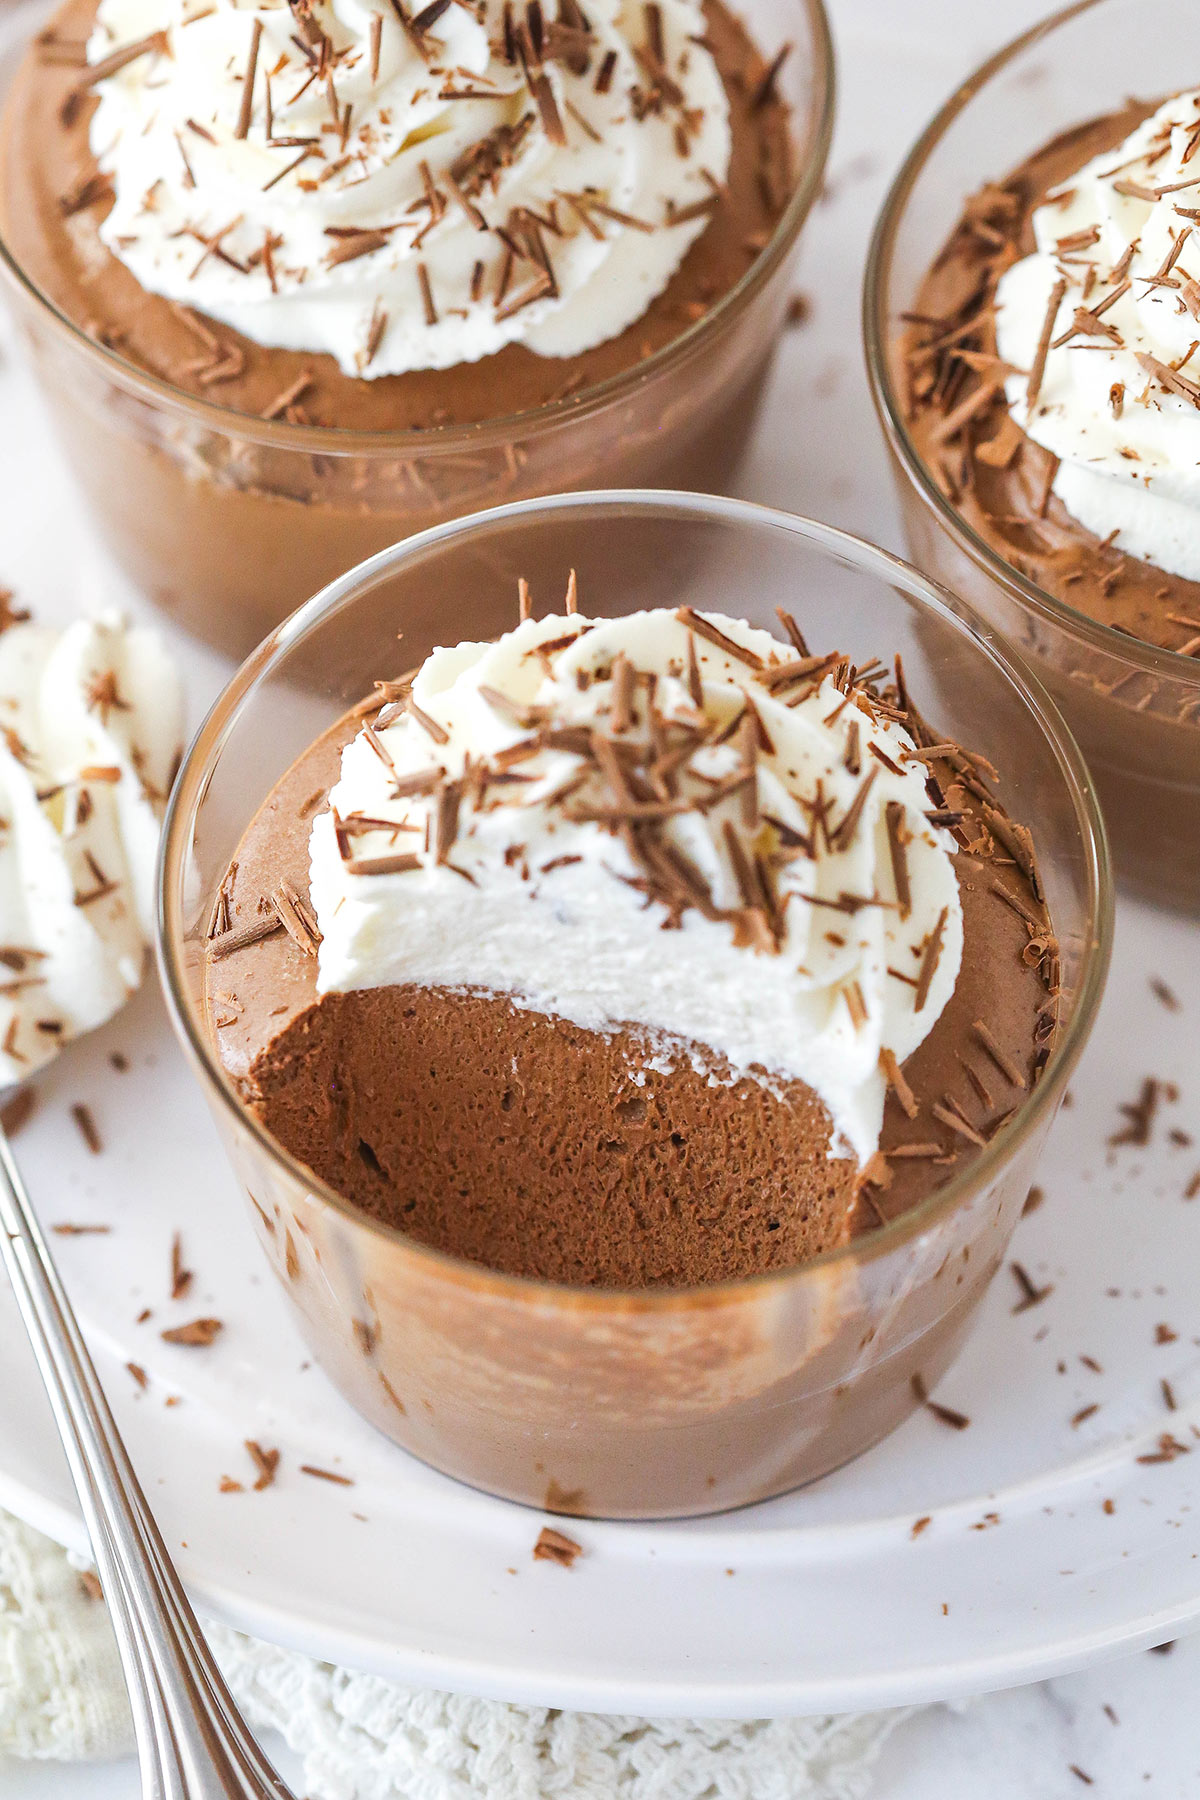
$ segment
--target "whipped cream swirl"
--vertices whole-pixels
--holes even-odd
[[[517,1005],[600,1032],[637,1026],[666,1065],[686,1052],[715,1079],[803,1080],[822,1098],[835,1124],[833,1146],[866,1162],[878,1147],[886,1090],[881,1058],[905,1059],[927,1035],[954,990],[962,954],[962,914],[950,836],[929,822],[924,768],[907,733],[856,690],[844,694],[833,679],[837,659],[800,658],[768,634],[730,617],[655,610],[599,622],[568,614],[527,621],[495,642],[434,650],[403,697],[345,747],[340,778],[311,832],[311,896],[322,934],[318,984],[320,992],[405,983],[504,993]]]
[[[93,64],[145,47],[98,83],[89,141],[116,194],[100,235],[146,290],[199,309],[259,344],[334,355],[343,371],[368,378],[472,362],[516,342],[543,356],[572,357],[618,334],[645,313],[710,220],[729,166],[732,145],[726,92],[704,35],[701,0],[664,0],[652,10],[630,0],[597,0],[538,10],[487,0],[392,6],[385,0],[101,0],[88,55]]]
[[[1193,91],[1169,99],[1115,149],[1093,159],[1051,196],[1032,216],[1037,250],[1004,273],[997,290],[997,345],[1000,356],[1025,374],[1008,376],[1005,393],[1014,422],[1061,461],[1052,488],[1078,523],[1123,551],[1188,580],[1200,581],[1200,208],[1200,92]],[[1051,302],[1063,284],[1033,405],[1027,403]]]
[[[161,814],[182,746],[183,711],[179,678],[156,635],[109,617],[77,621],[62,631],[23,622],[8,626],[0,639],[0,1084],[23,1080],[71,1040],[110,1019],[139,985],[154,918],[156,862]]]

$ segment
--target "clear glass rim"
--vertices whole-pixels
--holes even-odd
[[[1104,4],[1104,0],[1073,0],[995,52],[954,90],[913,144],[888,190],[873,231],[864,273],[862,319],[866,368],[874,405],[887,440],[909,480],[949,534],[978,567],[1040,616],[1130,669],[1200,688],[1200,669],[1195,658],[1130,637],[1072,607],[1018,571],[966,521],[941,490],[912,440],[892,375],[887,304],[896,242],[909,200],[931,154],[975,96],[1021,54],[1075,18]],[[947,236],[955,221],[947,220]]]
[[[743,501],[679,491],[630,489],[580,492],[515,502],[432,527],[376,554],[333,582],[276,628],[242,665],[213,706],[186,753],[166,813],[158,866],[156,948],[160,978],[177,1034],[200,1077],[209,1103],[250,1135],[261,1151],[306,1193],[437,1277],[513,1300],[593,1312],[667,1311],[729,1304],[823,1273],[837,1264],[860,1266],[892,1251],[986,1185],[1057,1101],[1090,1033],[1107,974],[1113,932],[1113,885],[1105,829],[1081,753],[1054,703],[1035,676],[977,614],[905,561],[855,536],[807,518]],[[784,529],[913,598],[974,645],[1019,694],[1053,752],[1075,809],[1087,868],[1086,939],[1073,1013],[1045,1072],[1017,1114],[967,1168],[891,1223],[797,1266],[719,1283],[644,1290],[579,1287],[493,1271],[421,1244],[361,1212],[286,1151],[245,1108],[210,1044],[185,979],[182,880],[196,815],[232,727],[282,660],[310,631],[392,569],[458,537],[467,537],[514,519],[580,510],[616,512],[631,505],[686,522],[706,520],[738,527]]]
[[[794,190],[769,240],[739,280],[699,319],[649,357],[576,394],[514,414],[464,425],[437,425],[417,431],[359,431],[265,421],[193,395],[122,357],[118,351],[93,339],[37,287],[0,236],[0,272],[45,315],[51,325],[77,349],[106,366],[114,378],[146,400],[184,412],[210,429],[270,447],[343,454],[389,453],[428,456],[474,450],[546,429],[567,419],[590,416],[682,363],[710,337],[721,334],[749,304],[790,252],[821,187],[832,134],[836,96],[835,53],[824,0],[799,0],[809,19],[812,65],[812,95],[802,142],[796,148],[802,159]]]

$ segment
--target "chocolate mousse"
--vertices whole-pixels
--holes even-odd
[[[655,212],[639,217],[599,192],[557,190],[552,180],[533,202],[491,219],[503,177],[537,136],[594,131],[580,106],[553,125],[537,109],[543,76],[518,60],[533,49],[528,26],[512,51],[513,65],[531,79],[511,119],[474,138],[451,160],[430,152],[413,171],[413,191],[390,194],[391,208],[419,238],[428,232],[428,260],[414,265],[403,298],[422,326],[485,297],[495,313],[529,307],[553,295],[561,245],[630,234],[665,238],[701,228],[679,265],[628,327],[569,356],[536,353],[518,338],[490,355],[378,376],[373,367],[396,320],[386,316],[375,264],[397,227],[392,221],[362,229],[334,222],[324,259],[361,291],[361,366],[348,372],[330,352],[259,341],[205,311],[203,274],[208,263],[260,287],[281,282],[290,256],[287,242],[264,252],[264,235],[214,212],[204,193],[204,162],[223,118],[223,96],[213,92],[211,114],[190,115],[170,169],[196,197],[187,241],[197,277],[171,297],[147,288],[101,235],[114,203],[114,176],[96,157],[92,128],[103,61],[86,68],[83,50],[96,23],[97,0],[68,0],[30,52],[13,85],[0,132],[0,234],[22,271],[64,314],[128,360],[184,390],[248,416],[371,432],[409,430],[509,417],[593,387],[671,343],[739,280],[773,231],[791,190],[789,114],[745,26],[718,0],[704,6],[705,37],[727,98],[731,136],[728,166],[684,206],[655,199]],[[266,135],[278,171],[303,207],[356,140],[329,145],[322,122],[298,132],[287,125],[286,97],[306,81],[313,35],[337,90],[341,63],[360,75],[370,44],[326,50],[327,7],[295,8],[311,25],[285,68],[260,66],[248,142]],[[607,57],[597,53],[583,27],[563,24],[538,44],[551,67],[586,76],[591,109],[605,108]],[[680,168],[691,154],[679,87],[653,51],[653,7],[647,7],[647,42],[637,45],[645,85],[638,104],[678,122]],[[434,281],[439,229],[448,216],[476,235],[466,286]],[[447,93],[469,95],[484,85],[443,73],[436,21],[414,40]],[[110,68],[139,44],[148,87],[163,46],[148,38],[113,46]],[[385,30],[402,35],[395,17],[384,8]],[[146,212],[159,203],[148,186]],[[264,111],[274,95],[271,131]],[[185,33],[174,53],[188,54]]]
[[[1064,711],[1097,783],[1122,879],[1154,901],[1194,910],[1200,898],[1200,374],[1200,164],[1195,160],[1200,94],[1185,93],[1161,102],[1136,102],[1065,132],[1005,177],[977,191],[920,288],[894,349],[895,376],[913,449],[966,527],[1006,563],[1067,609],[1060,618],[1001,586],[954,552],[942,572],[1020,643]],[[918,553],[936,566],[946,543],[940,529]]]
[[[784,264],[769,260],[796,184],[800,136],[822,148],[824,66],[801,76],[814,95],[809,119],[793,121],[785,96],[802,48],[763,55],[723,0],[666,0],[643,6],[506,4],[361,7],[357,0],[289,0],[289,7],[192,0],[67,0],[18,71],[0,122],[0,246],[20,278],[13,292],[65,452],[118,559],[153,599],[216,646],[242,656],[304,599],[368,555],[422,528],[505,501],[600,485],[723,488],[747,438],[787,303]],[[104,352],[62,331],[55,313],[82,329]]]
[[[568,612],[522,623],[498,642],[443,651],[332,726],[282,778],[254,818],[211,906],[206,1005],[213,1043],[242,1100],[281,1145],[362,1212],[450,1255],[510,1273],[619,1289],[712,1282],[796,1265],[898,1216],[966,1166],[1023,1104],[1052,1051],[1059,962],[1029,836],[1002,808],[1003,774],[932,730],[909,699],[902,673],[811,652],[792,626],[788,645],[737,620],[679,609],[593,621]]]
[[[969,526],[1006,561],[1067,605],[1117,631],[1190,657],[1200,653],[1200,555],[1194,579],[1129,546],[1127,530],[1104,514],[1092,530],[1059,497],[1064,459],[1041,442],[1076,408],[1083,377],[1055,382],[1055,363],[1086,364],[1085,376],[1099,391],[1128,480],[1147,489],[1170,484],[1171,464],[1195,466],[1190,435],[1199,428],[1200,388],[1191,360],[1200,342],[1200,237],[1193,237],[1200,174],[1188,168],[1198,114],[1188,99],[1189,126],[1157,117],[1159,104],[1138,102],[1065,132],[1010,173],[976,192],[917,294],[897,353],[913,443],[947,497]],[[1047,294],[1037,291],[1035,328],[1020,366],[1004,358],[1005,318],[1026,295],[1013,293],[1010,273],[1042,248]],[[1099,222],[1074,184],[1097,157],[1109,164],[1090,178],[1106,180],[1117,223]],[[1151,459],[1134,441],[1144,422],[1167,424],[1167,452]],[[1169,326],[1184,335],[1183,355],[1151,342],[1145,331]],[[1084,425],[1081,456],[1094,465],[1106,443]],[[1162,257],[1141,248],[1148,225],[1167,232]],[[1160,327],[1146,323],[1146,304],[1151,295],[1166,312]],[[1176,169],[1171,135],[1183,133],[1182,165]],[[1147,528],[1167,553],[1167,526]],[[1145,144],[1127,142],[1150,119]],[[1059,222],[1035,235],[1036,216]],[[1089,215],[1081,225],[1074,216],[1083,203]],[[1169,452],[1180,426],[1178,456]]]

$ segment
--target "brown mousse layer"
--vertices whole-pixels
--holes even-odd
[[[1177,621],[1200,617],[1200,586],[1123,553],[1085,529],[1050,491],[1058,460],[1015,425],[1004,402],[1003,367],[996,358],[995,292],[1002,273],[1035,249],[1031,218],[1048,194],[1095,156],[1120,144],[1160,103],[1135,103],[1066,132],[998,182],[976,192],[921,287],[896,351],[899,382],[915,447],[954,507],[970,527],[1019,572],[1094,620],[1160,647],[1179,650],[1196,638],[1195,626]]]
[[[208,964],[208,1016],[214,1045],[245,1103],[280,1143],[362,1211],[444,1252],[511,1273],[565,1282],[631,1288],[713,1282],[795,1265],[910,1208],[964,1167],[1027,1096],[1047,1058],[1053,1033],[1058,958],[1025,835],[994,808],[971,761],[959,752],[932,762],[931,798],[955,819],[966,950],[956,990],[934,1028],[891,1085],[879,1155],[865,1171],[828,1154],[832,1127],[822,1103],[806,1084],[711,1083],[693,1068],[687,1045],[667,1072],[648,1066],[646,1039],[633,1028],[604,1037],[515,1007],[503,996],[392,986],[316,998],[315,944],[291,897],[307,893],[308,836],[337,772],[341,747],[361,724],[361,711],[334,726],[285,774],[254,817],[213,905]],[[943,742],[916,720],[921,743]],[[917,983],[918,967],[895,978]]]
[[[707,0],[706,32],[729,96],[733,149],[726,185],[714,199],[710,223],[665,289],[627,331],[573,359],[543,358],[517,344],[475,364],[368,380],[344,375],[331,356],[259,346],[222,324],[209,321],[147,291],[99,239],[99,227],[111,206],[111,194],[88,145],[88,126],[94,103],[67,105],[85,74],[69,50],[87,41],[97,0],[68,0],[30,51],[16,76],[0,125],[0,235],[27,278],[67,317],[135,364],[187,391],[244,414],[361,431],[408,430],[506,417],[582,391],[632,367],[676,339],[737,283],[766,244],[786,204],[792,185],[788,110],[747,30],[718,0]],[[497,272],[506,249],[497,238],[492,261]],[[464,168],[460,185],[473,192],[472,173]]]

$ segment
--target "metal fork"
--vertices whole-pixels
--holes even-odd
[[[135,1725],[144,1800],[294,1800],[261,1752],[239,1713],[199,1627],[130,1462],[4,1132],[0,1128],[0,1249],[52,1408],[83,1513],[117,1641]]]

